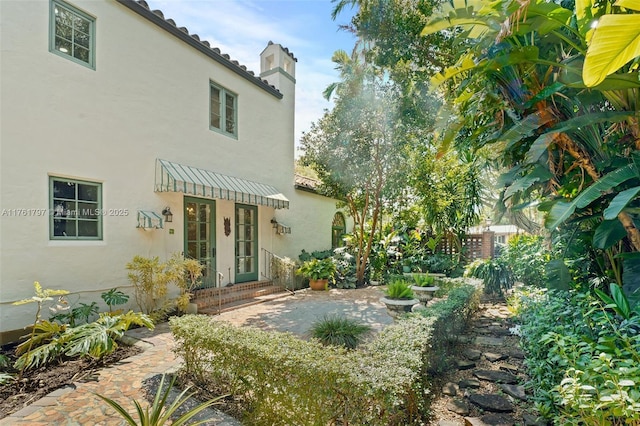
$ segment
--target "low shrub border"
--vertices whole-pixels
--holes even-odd
[[[176,342],[175,351],[184,360],[183,373],[197,385],[221,393],[231,393],[243,412],[243,424],[256,425],[324,424],[408,425],[421,423],[428,414],[427,398],[430,377],[425,373],[433,362],[432,347],[441,347],[432,341],[435,336],[447,336],[445,329],[451,330],[451,318],[464,310],[463,305],[468,305],[468,310],[473,309],[474,286],[464,286],[453,290],[449,297],[450,301],[435,303],[421,314],[409,314],[384,329],[374,340],[350,352],[341,348],[321,345],[318,341],[304,341],[288,333],[268,332],[248,327],[239,328],[204,316],[190,315],[172,318],[169,323]],[[434,330],[434,325],[444,330]]]
[[[625,318],[612,309],[616,304],[606,305],[588,293],[552,291],[541,289],[525,289],[517,292],[509,301],[518,321],[518,327],[514,330],[521,336],[521,344],[526,354],[526,363],[530,380],[527,386],[532,389],[537,408],[543,416],[557,424],[568,425],[607,425],[640,424],[640,315],[632,313]]]

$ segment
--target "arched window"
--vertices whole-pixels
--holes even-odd
[[[337,212],[334,216],[332,223],[332,249],[340,247],[344,245],[343,236],[346,232],[346,224],[345,219],[343,213]]]

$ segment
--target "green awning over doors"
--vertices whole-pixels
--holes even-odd
[[[191,195],[213,199],[223,199],[248,204],[269,206],[277,209],[289,208],[289,200],[273,186],[226,175],[207,170],[158,159],[156,163],[155,192],[180,192]]]

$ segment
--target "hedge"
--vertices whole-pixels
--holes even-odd
[[[352,351],[330,346],[324,346],[315,340],[304,341],[289,333],[267,332],[251,327],[238,327],[200,315],[189,315],[171,318],[170,324],[176,343],[174,351],[184,360],[183,373],[199,386],[232,395],[241,408],[243,425],[321,425],[336,424],[399,425],[422,424],[428,415],[429,376],[427,372],[434,364],[434,358],[442,355],[431,350],[432,346],[438,348],[440,344],[432,341],[435,336],[445,336],[452,331],[451,324],[463,324],[458,321],[451,321],[451,316],[465,311],[464,304],[473,307],[473,299],[477,292],[472,285],[452,290],[448,301],[435,303],[420,314],[409,314],[387,327],[372,341]]]

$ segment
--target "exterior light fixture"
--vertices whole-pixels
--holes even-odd
[[[165,218],[165,221],[168,223],[172,222],[173,215],[171,211],[169,205],[162,210],[162,214]]]

